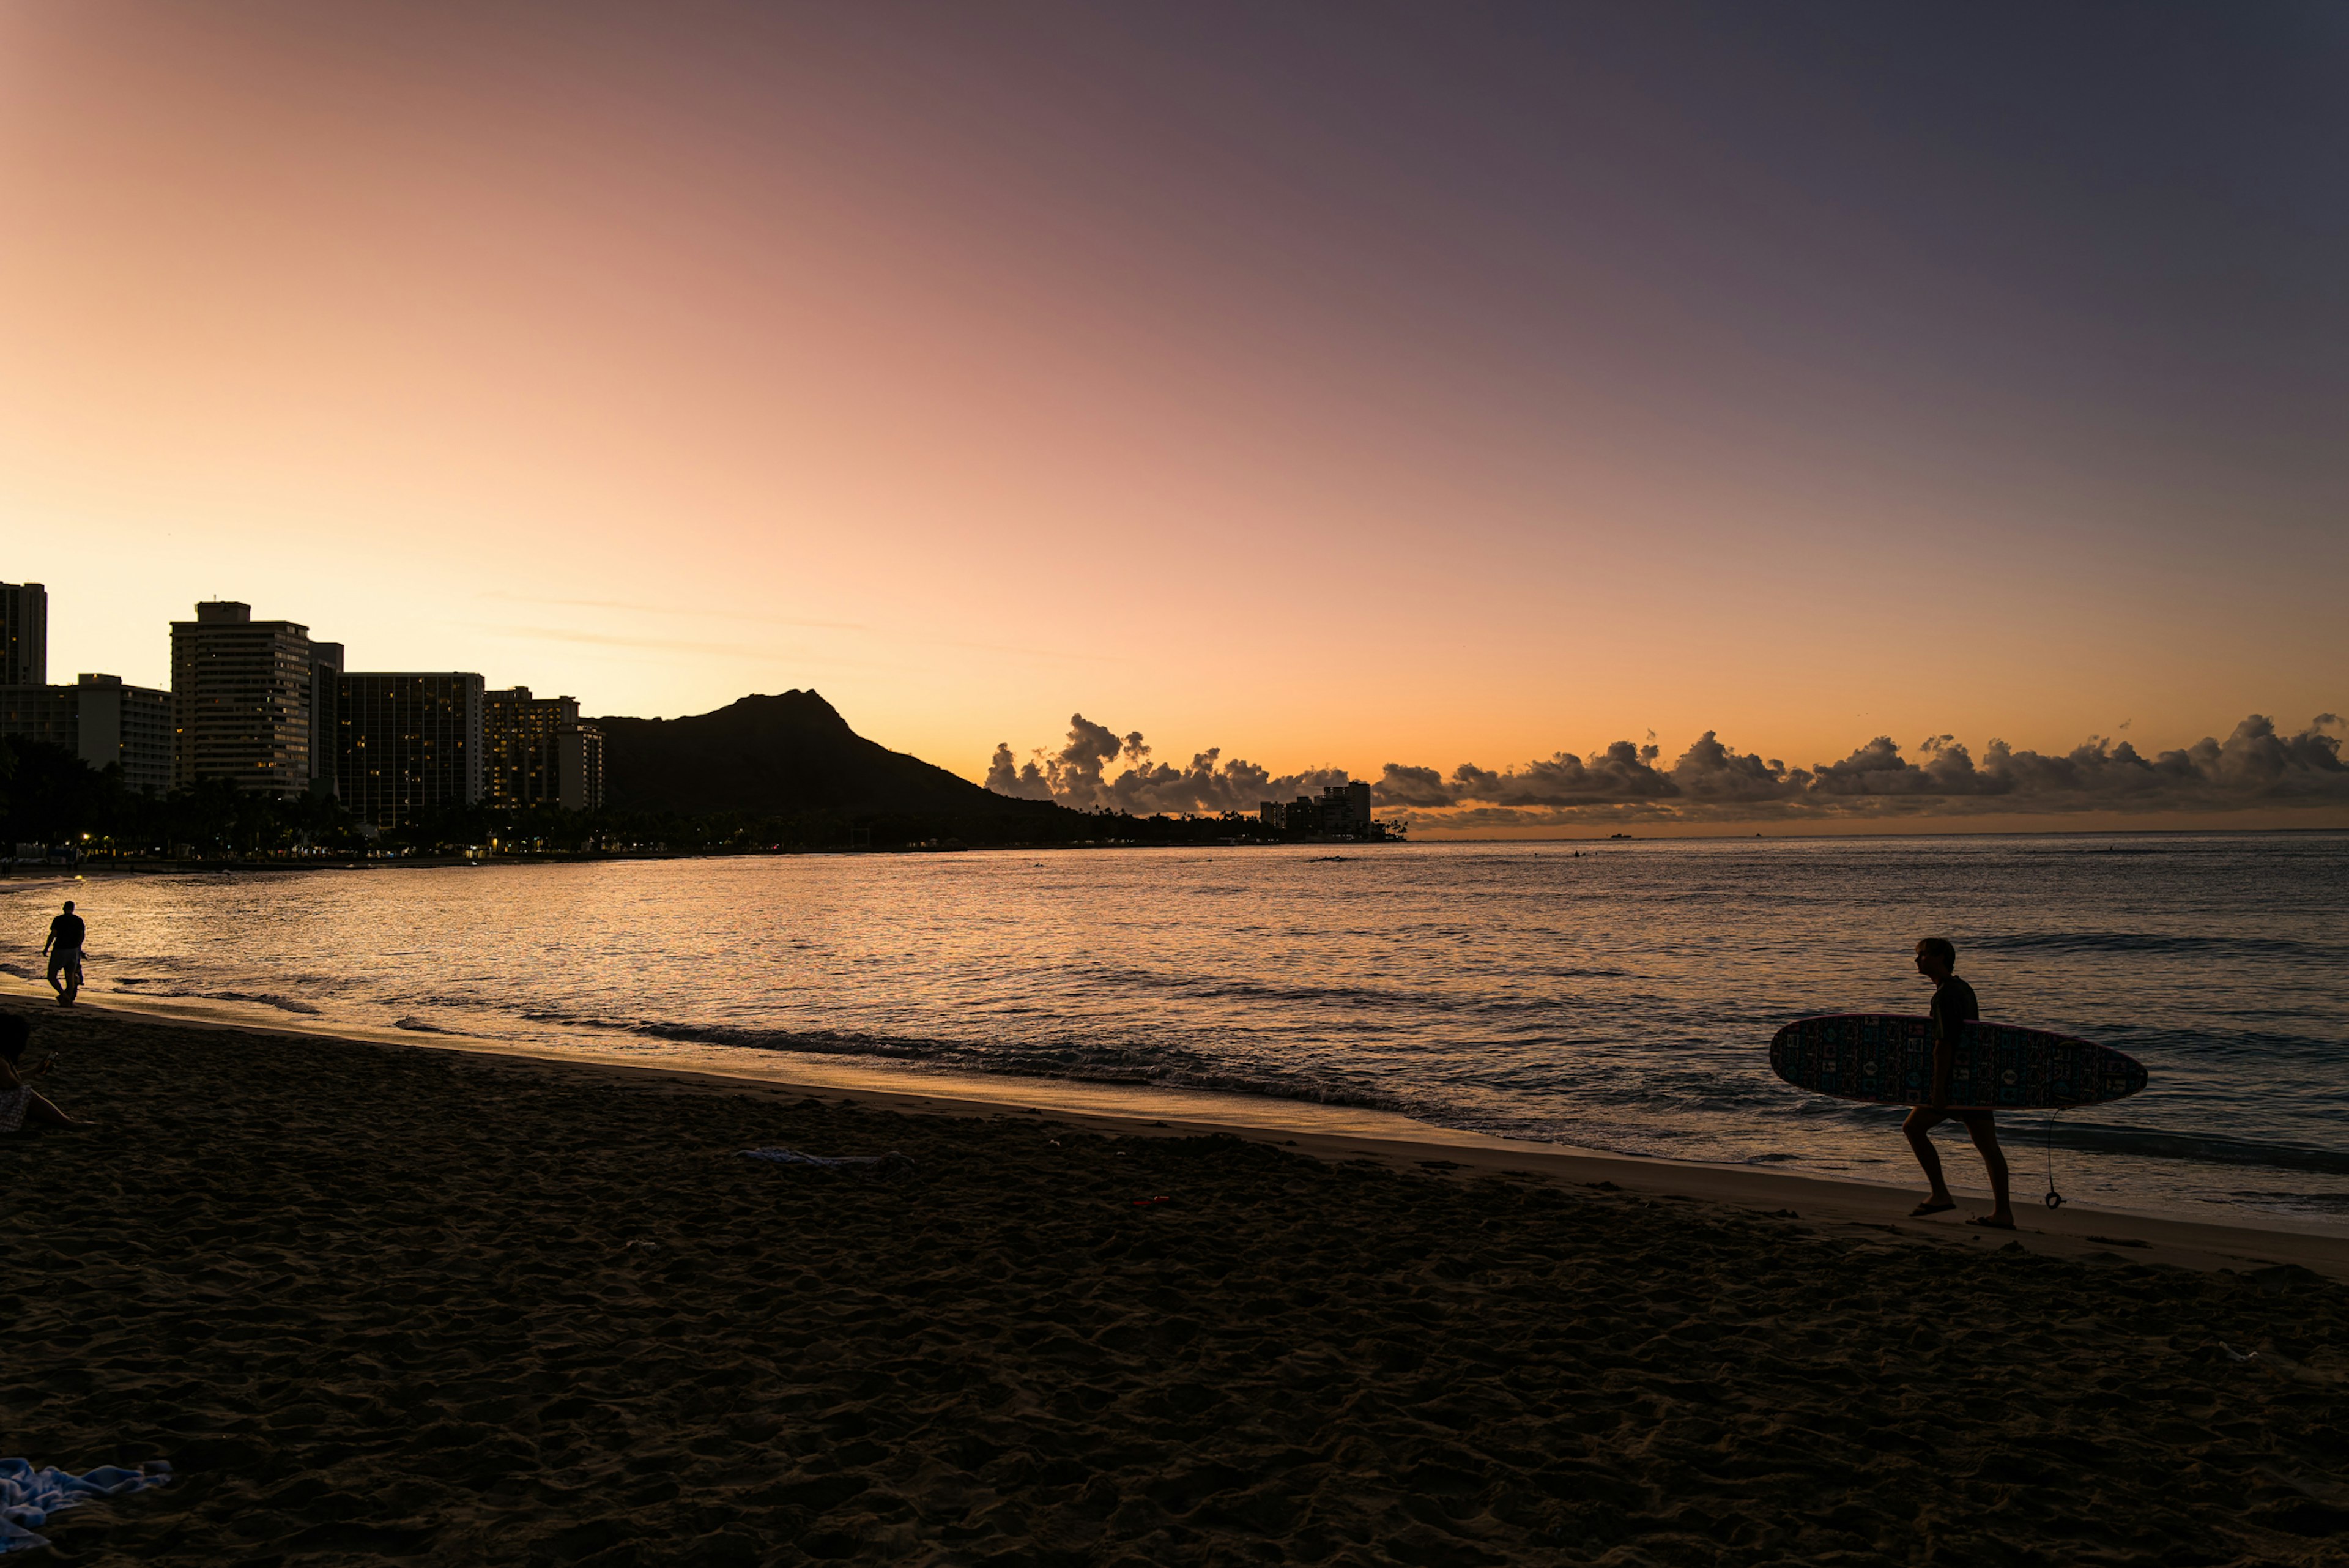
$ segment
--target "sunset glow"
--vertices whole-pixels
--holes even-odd
[[[1651,735],[1667,767],[1702,735],[1808,770],[1884,736],[2064,753],[2098,736],[2157,755],[2265,715],[2286,735],[2349,703],[2339,585],[2349,559],[2344,107],[2337,14],[2065,10],[2015,59],[1996,10],[1852,16],[1831,36],[1762,13],[1165,7],[902,12],[892,7],[140,8],[74,4],[0,10],[0,492],[15,576],[49,585],[53,667],[166,684],[164,624],[215,594],[306,625],[370,669],[460,668],[576,696],[588,713],[686,714],[755,691],[816,688],[864,732],[978,780],[996,747],[1058,748],[1072,712],[1148,735],[1163,759],[1217,749],[1270,770],[1509,767]]]

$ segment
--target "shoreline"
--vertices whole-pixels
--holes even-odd
[[[1965,828],[1934,826],[1899,831],[1874,824],[1857,831],[1668,831],[1649,824],[1649,831],[1487,834],[1471,830],[1391,839],[1233,840],[1193,843],[1141,844],[1126,840],[867,847],[813,846],[781,847],[664,848],[532,855],[502,852],[475,857],[456,853],[398,857],[199,860],[149,859],[64,867],[26,867],[36,873],[25,886],[93,877],[173,876],[424,867],[580,865],[688,859],[760,859],[956,854],[1012,854],[1137,849],[1188,854],[1218,849],[1407,848],[1413,846],[1728,843],[1846,844],[1882,841],[2168,837],[2289,837],[2349,834],[2349,817],[2333,823],[2302,824]],[[0,867],[0,897],[17,889],[12,871]]]
[[[2043,1256],[2127,1260],[2204,1271],[2291,1264],[2349,1282],[2349,1236],[2279,1220],[2274,1225],[2219,1222],[2069,1203],[2052,1212],[2017,1191],[2015,1232],[1993,1231],[1962,1222],[1989,1207],[1986,1190],[1956,1181],[1957,1212],[1912,1219],[1916,1183],[1895,1185],[1538,1143],[1438,1127],[1394,1113],[1225,1092],[1025,1078],[787,1055],[766,1072],[727,1051],[721,1065],[678,1048],[659,1060],[630,1060],[626,1053],[530,1047],[470,1036],[347,1026],[264,1016],[263,1005],[182,998],[79,1001],[72,1012],[141,1023],[319,1042],[411,1048],[482,1059],[535,1071],[661,1079],[707,1091],[804,1099],[922,1116],[982,1117],[1034,1116],[1043,1122],[1114,1137],[1232,1136],[1334,1161],[1366,1158],[1395,1168],[1449,1167],[1466,1175],[1505,1173],[1777,1214],[1973,1252],[2013,1242]],[[36,1021],[57,1009],[45,983],[0,973],[0,999],[30,1008]]]

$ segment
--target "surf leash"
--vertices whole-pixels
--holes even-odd
[[[2046,1143],[2045,1147],[2048,1190],[2043,1201],[2050,1210],[2059,1210],[2065,1200],[2056,1189],[2053,1167],[2053,1131],[2061,1107],[2049,1109],[2046,1125]]]

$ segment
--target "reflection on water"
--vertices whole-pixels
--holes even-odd
[[[2349,1008],[2341,992],[2349,835],[1364,846],[1336,859],[1307,848],[789,857],[92,880],[84,888],[96,989],[239,997],[322,1018],[547,1044],[626,1041],[833,1054],[998,1073],[1201,1086],[1396,1109],[1452,1127],[1638,1152],[1903,1179],[1897,1112],[1805,1096],[1770,1076],[1764,1052],[1777,1025],[1806,1012],[1923,1009],[1909,949],[1919,934],[1950,934],[1989,1017],[2082,1034],[2139,1056],[2154,1075],[2145,1096],[2059,1118],[2052,1148],[2070,1197],[2209,1215],[2212,1202],[2349,1224]],[[2035,1116],[2013,1126],[2021,1196],[2036,1196],[2044,1127]],[[38,946],[30,913],[16,922],[17,963]]]

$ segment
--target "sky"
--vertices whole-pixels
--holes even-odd
[[[820,690],[863,732],[980,780],[997,753],[1049,763],[1088,724],[1291,778],[1330,768],[1507,775],[1628,741],[1667,773],[1703,735],[1812,779],[1885,735],[1913,763],[2128,744],[2147,760],[2266,719],[2287,742],[2349,704],[2349,12],[2336,5],[120,5],[0,1],[0,578],[49,586],[53,680],[88,669],[166,684],[169,620],[220,596],[346,643],[354,669],[470,669],[613,714],[703,712],[751,691]]]

